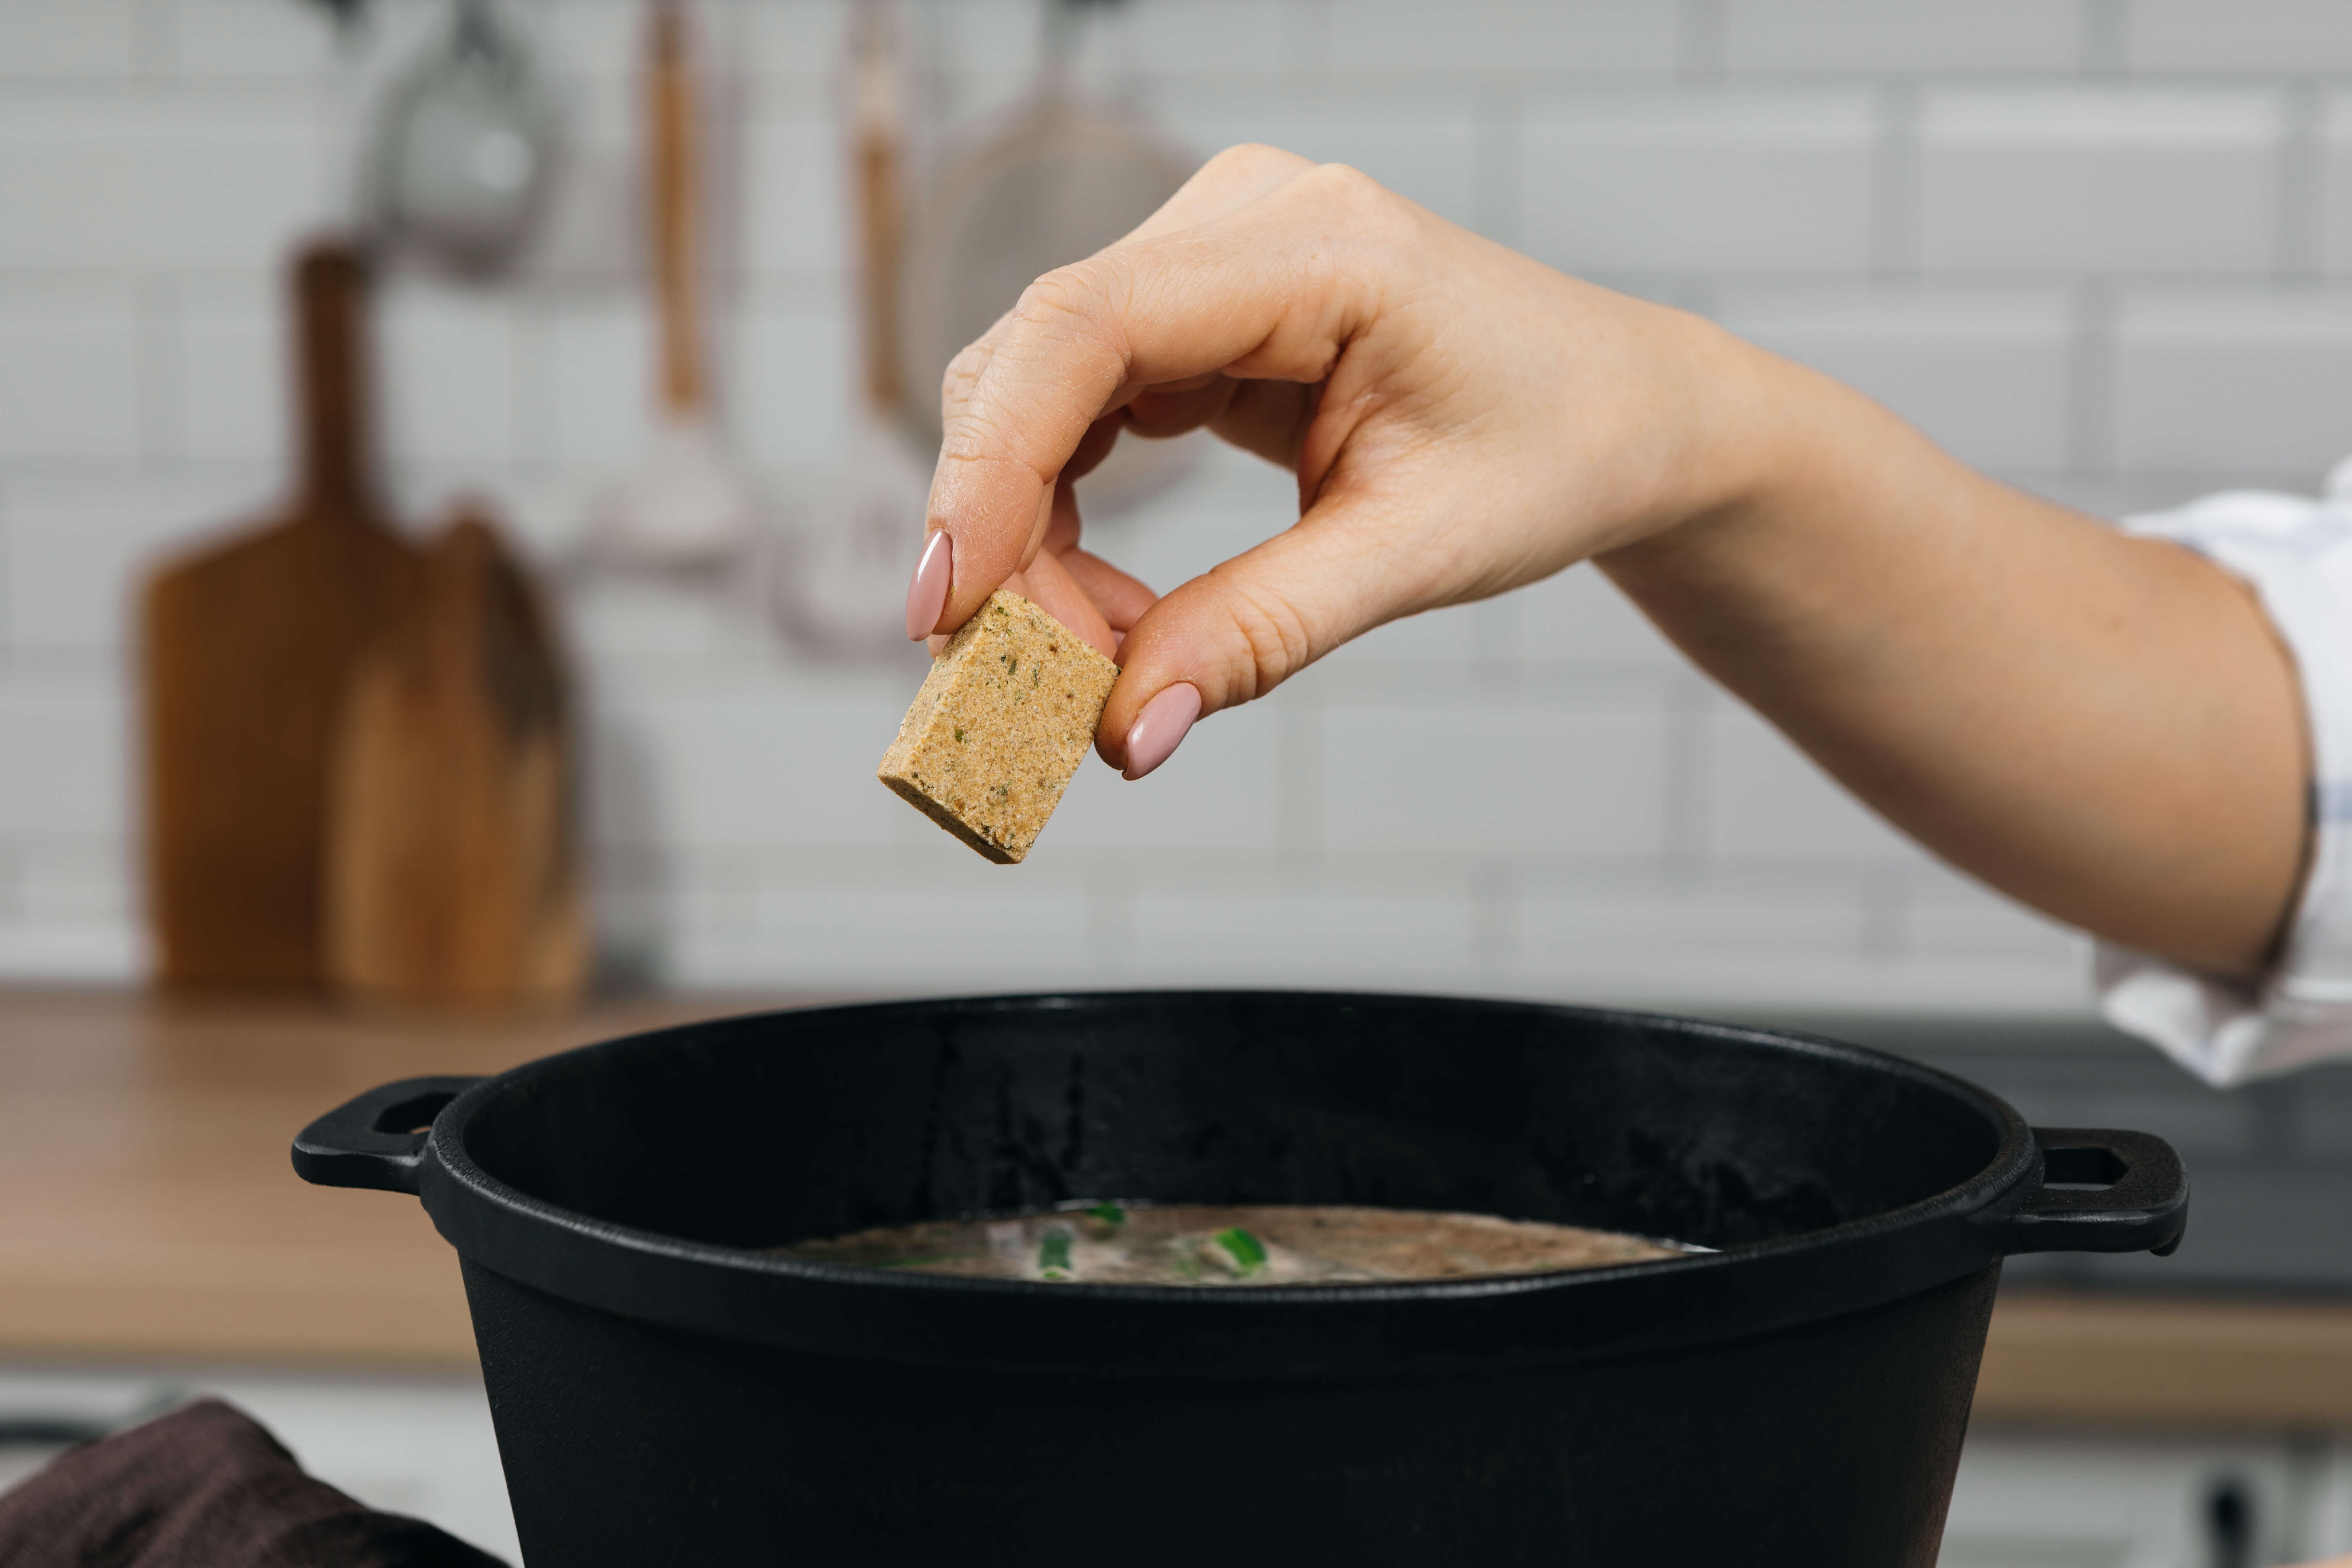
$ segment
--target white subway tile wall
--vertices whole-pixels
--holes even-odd
[[[1870,264],[1878,120],[1874,95],[1865,89],[1647,89],[1555,87],[1530,97],[1524,111],[1520,224],[1522,243],[1538,258],[1573,269],[1714,274],[1745,271],[1861,274]]]
[[[2119,461],[2140,469],[2275,471],[2319,470],[2345,453],[2343,410],[2352,410],[2352,292],[2223,288],[2141,289],[2122,300],[2115,326],[2116,379],[2116,435]]]
[[[2340,8],[2326,0],[2231,0],[2219,6],[2199,0],[2134,0],[2125,59],[2135,72],[2242,73],[2276,76],[2352,71],[2352,30]]]
[[[119,468],[137,465],[142,447],[138,310],[134,291],[120,286],[86,287],[59,283],[11,289],[0,300],[0,458],[14,462],[54,461]]]
[[[2315,213],[2320,267],[2330,276],[2352,275],[2352,91],[2336,89],[2324,96],[2320,116],[2321,138],[2316,158],[2320,186]]]
[[[173,280],[156,285],[159,319],[144,373],[147,397],[158,409],[152,449],[141,466],[171,474],[235,471],[248,483],[283,471],[289,459],[289,341],[276,277],[258,271],[246,278]]]
[[[1465,0],[1441,6],[1354,0],[1335,0],[1320,7],[1324,54],[1331,72],[1412,76],[1452,72],[1509,76],[1545,75],[1669,71],[1678,59],[1682,28],[1675,6],[1644,0],[1586,0],[1568,5],[1527,4],[1525,0]]]
[[[1727,0],[1723,60],[1732,72],[1773,71],[1817,76],[1833,72],[2025,72],[2071,74],[2080,63],[2082,26],[2076,6],[2042,0],[1980,0],[1975,4],[1905,4],[1892,0]]]
[[[2132,86],[1937,87],[1921,95],[1917,130],[1919,258],[1929,273],[2091,274],[2262,274],[2276,266],[2279,216],[2285,196],[2277,186],[2287,123],[2283,96],[2269,89]]]
[[[1727,288],[1720,297],[1717,319],[1744,338],[1844,381],[1901,412],[1954,454],[1975,465],[2009,471],[2046,471],[2063,468],[2067,458],[2069,374],[2075,336],[2072,301],[2062,287],[1978,288],[1892,284],[1872,287]]]
[[[557,583],[584,691],[585,818],[602,928],[616,970],[693,986],[894,990],[1227,983],[1430,987],[1668,1003],[2082,1009],[2084,943],[1948,870],[1874,820],[1784,742],[1697,676],[1595,570],[1379,630],[1257,706],[1211,720],[1152,780],[1131,787],[1090,763],[1034,857],[1018,870],[984,866],[886,795],[869,774],[919,673],[919,654],[884,666],[829,663],[776,631],[760,583],[712,592],[558,572],[594,497],[643,451],[651,384],[635,132],[639,0],[509,0],[562,102],[564,147],[546,221],[519,270],[488,289],[402,267],[381,293],[381,427],[389,493],[422,526],[461,491],[488,497]],[[2242,483],[2305,489],[2352,444],[2352,16],[2330,0],[1132,0],[1088,25],[1078,77],[1201,154],[1252,139],[1357,165],[1443,216],[1611,284],[1682,304],[1873,394],[1970,462],[2074,503],[2116,510]],[[386,81],[446,23],[440,0],[381,0],[351,35],[297,0],[0,0],[0,977],[129,980],[142,970],[131,602],[152,561],[278,499],[289,445],[278,267],[299,237],[350,221],[356,153]],[[857,439],[841,0],[701,0],[709,63],[714,333],[731,437],[782,524],[825,514]],[[1089,481],[1097,544],[1163,590],[1291,521],[1291,479],[1255,460],[1187,442],[1145,496]],[[1036,0],[907,0],[922,149],[940,150],[1029,89],[1042,31]]]

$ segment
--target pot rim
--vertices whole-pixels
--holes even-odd
[[[438,1115],[428,1147],[450,1175],[502,1206],[616,1244],[750,1272],[823,1282],[843,1279],[914,1291],[999,1293],[1016,1298],[1080,1294],[1088,1299],[1197,1306],[1223,1300],[1332,1302],[1455,1299],[1531,1292],[1672,1269],[1706,1268],[1901,1226],[1934,1215],[1975,1213],[1994,1205],[2030,1172],[2035,1150],[2032,1130],[2013,1107],[1965,1079],[1896,1055],[1794,1031],[1729,1024],[1648,1011],[1409,993],[1319,993],[1271,988],[1220,988],[1213,992],[1181,990],[1013,994],[864,1003],[731,1015],[591,1043],[543,1057],[480,1081]],[[1025,1004],[1060,1010],[1076,1004],[1204,994],[1426,1001],[1566,1015],[1774,1047],[1896,1072],[1966,1100],[2000,1131],[1994,1156],[1968,1180],[1909,1205],[1814,1230],[1710,1251],[1630,1263],[1465,1279],[1314,1285],[1236,1285],[1215,1288],[1016,1279],[919,1272],[790,1258],[761,1248],[704,1241],[603,1219],[538,1198],[483,1169],[462,1142],[466,1126],[490,1100],[593,1052],[655,1046],[672,1037],[814,1014],[928,1012],[943,1005],[1010,1012]],[[443,1118],[452,1121],[457,1137],[444,1144],[440,1136]]]
[[[1218,1370],[1311,1374],[1399,1357],[1399,1335],[1376,1325],[1424,1315],[1462,1319],[1455,1331],[1403,1356],[1417,1364],[1486,1365],[1654,1348],[1777,1328],[1861,1310],[1945,1283],[2023,1249],[2000,1226],[1978,1223],[2013,1211],[2039,1188],[2035,1133],[2007,1102],[1962,1079],[1889,1053],[1800,1033],[1621,1008],[1405,993],[1326,993],[1266,989],[1024,994],[892,1001],[746,1014],[625,1036],[544,1057],[474,1083],[436,1114],[422,1151],[417,1189],[436,1226],[469,1263],[574,1300],[679,1328],[798,1348],[943,1362],[1070,1370],[1069,1337],[1117,1313],[1143,1314],[1178,1341],[1195,1342]],[[1708,1253],[1598,1268],[1469,1279],[1219,1288],[1048,1282],[916,1273],[800,1259],[606,1221],[529,1194],[482,1168],[465,1144],[471,1120],[491,1102],[595,1054],[656,1049],[689,1036],[707,1045],[733,1032],[821,1014],[896,1017],[1050,1011],[1215,996],[1300,998],[1328,1005],[1434,1003],[1450,1008],[1540,1015],[1814,1057],[1900,1077],[1969,1106],[1997,1136],[1992,1156],[1967,1180],[1909,1205],[1818,1229]],[[1092,1356],[1096,1370],[1168,1373],[1165,1353]],[[1530,1331],[1562,1313],[1585,1324],[1580,1335]],[[1291,1350],[1273,1358],[1253,1352],[1268,1337]],[[961,1312],[974,1321],[961,1331],[946,1316]]]

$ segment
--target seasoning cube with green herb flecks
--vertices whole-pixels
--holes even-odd
[[[950,639],[919,692],[877,773],[883,783],[984,857],[1002,865],[1020,862],[1027,854],[1088,750],[1118,666],[1025,598],[999,589]]]

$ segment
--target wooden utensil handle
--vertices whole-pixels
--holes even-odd
[[[302,251],[295,266],[299,373],[297,422],[301,433],[301,483],[306,512],[356,521],[368,515],[368,458],[363,437],[367,375],[364,317],[368,280],[367,263],[352,247],[341,241],[320,241]]]
[[[865,390],[870,408],[885,417],[897,412],[906,398],[900,363],[898,294],[903,210],[900,186],[902,105],[898,58],[897,19],[885,0],[864,0],[856,23],[855,118]]]
[[[700,337],[695,99],[688,61],[688,21],[681,0],[657,0],[652,19],[650,79],[648,88],[652,239],[661,327],[662,372],[661,389],[664,405],[673,413],[688,414],[703,407],[708,389]]]

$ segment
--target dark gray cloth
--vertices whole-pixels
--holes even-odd
[[[306,1473],[268,1431],[226,1402],[207,1399],[64,1455],[0,1499],[0,1562],[11,1568],[505,1568],[499,1561],[418,1520],[375,1512]]]

